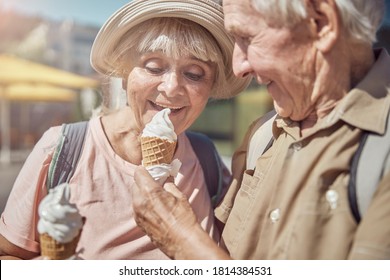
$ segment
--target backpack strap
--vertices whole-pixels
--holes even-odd
[[[224,193],[223,180],[223,165],[222,160],[218,153],[214,144],[209,137],[201,133],[194,132],[190,131],[186,131],[186,134],[197,157],[201,165],[204,175],[209,194],[211,198],[213,206],[216,206]]]
[[[348,186],[348,195],[350,207],[355,220],[359,223],[363,215],[367,209],[370,203],[378,185],[383,175],[390,171],[390,111],[387,120],[386,134],[380,135],[366,131],[364,132],[357,150],[351,162],[350,180]],[[271,111],[259,120],[253,128],[250,143],[249,141],[247,160],[247,169],[254,169],[257,158],[261,156],[272,144],[272,124],[275,118],[275,112]]]
[[[82,149],[88,125],[87,121],[69,124],[63,124],[60,137],[49,168],[47,182],[47,188],[48,190],[62,183],[69,181],[75,171]],[[214,206],[217,203],[223,193],[223,180],[222,161],[212,141],[206,135],[199,133],[187,131],[186,134],[189,139],[193,149],[202,167],[207,187]]]
[[[60,184],[69,181],[73,174],[75,170],[80,156],[82,151],[84,140],[88,125],[87,121],[68,124],[63,124],[57,146],[54,152],[52,160],[50,164],[48,172],[48,176],[46,185],[48,190],[55,187]]]
[[[351,210],[356,222],[360,222],[361,218],[366,211],[377,188],[380,181],[384,174],[390,170],[390,112],[388,115],[386,130],[383,135],[376,134],[368,131],[364,131],[362,138],[356,153],[352,159],[350,176],[350,180],[348,186],[348,196]]]

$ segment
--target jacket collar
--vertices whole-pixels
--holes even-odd
[[[373,66],[367,74],[356,87],[351,90],[335,108],[333,114],[337,119],[337,115],[341,119],[355,127],[381,134],[385,133],[387,117],[389,112],[390,104],[390,57],[385,49],[376,51],[377,59]]]

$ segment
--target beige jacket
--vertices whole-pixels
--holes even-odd
[[[274,122],[272,129],[275,140],[272,147],[256,161],[254,170],[246,167],[248,158],[247,151],[251,134],[256,142],[261,135],[249,130],[242,145],[233,156],[233,172],[234,180],[223,202],[216,210],[216,217],[224,222],[223,242],[233,258],[240,259],[390,259],[390,173],[384,175],[372,200],[371,204],[360,223],[356,223],[351,213],[347,193],[347,185],[349,181],[350,162],[358,146],[363,129],[383,134],[390,107],[390,58],[386,51],[381,51],[377,60],[372,69],[356,88],[352,89],[330,114],[317,123],[310,134],[303,137],[299,136],[299,123],[277,117]]]

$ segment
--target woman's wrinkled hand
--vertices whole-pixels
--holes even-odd
[[[184,244],[186,239],[191,232],[191,228],[198,227],[196,217],[185,195],[181,193],[173,183],[169,182],[165,183],[163,188],[153,179],[144,167],[138,166],[135,172],[135,184],[133,188],[133,207],[135,214],[135,219],[137,223],[151,239],[153,243],[161,249],[164,253],[173,258]]]

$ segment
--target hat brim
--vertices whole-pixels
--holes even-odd
[[[223,14],[221,6],[210,0],[154,0],[142,1],[134,0],[122,7],[109,18],[99,31],[92,46],[90,59],[92,67],[98,72],[106,75],[113,72],[115,66],[108,59],[117,46],[121,38],[133,27],[147,20],[160,17],[183,18],[194,22],[202,26],[209,31],[218,43],[224,58],[225,68],[225,74],[227,81],[227,89],[229,92],[223,93],[223,96],[216,96],[216,98],[227,98],[235,96],[246,88],[251,81],[251,77],[243,78],[239,78],[234,75],[232,68],[232,57],[234,46],[234,40],[224,31]]]

